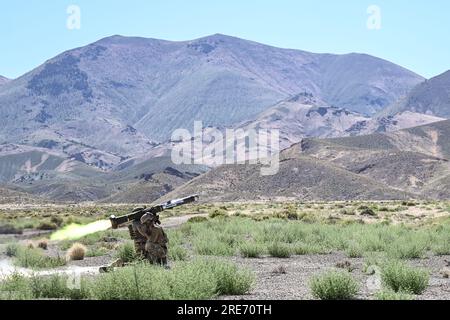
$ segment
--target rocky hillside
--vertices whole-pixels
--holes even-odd
[[[9,79],[0,75],[0,86],[10,81]]]
[[[411,88],[423,81],[422,77],[389,62],[363,54],[334,55],[330,54],[317,54],[296,50],[282,49],[223,35],[215,35],[191,41],[171,42],[162,40],[113,36],[84,47],[65,52],[19,78],[2,85],[0,89],[0,142],[47,147],[89,164],[105,169],[112,168],[128,158],[145,154],[158,143],[167,141],[175,128],[192,128],[193,120],[202,120],[205,126],[232,126],[245,121],[250,121],[279,102],[305,92],[310,93],[330,106],[364,114],[372,114],[407,94]]]
[[[427,80],[414,87],[405,99],[403,99],[389,107],[384,113],[395,114],[404,111],[409,111],[446,118],[450,118],[450,70],[429,80]]]
[[[282,152],[280,156],[280,171],[272,176],[260,176],[260,166],[244,165],[234,165],[222,166],[198,177],[168,195],[168,198],[194,192],[199,193],[205,201],[264,199],[272,199],[282,197],[310,200],[390,199],[421,198],[448,199],[450,195],[448,184],[450,180],[450,139],[450,120],[390,133],[330,139],[305,139]]]

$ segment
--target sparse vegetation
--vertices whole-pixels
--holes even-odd
[[[411,267],[407,265],[403,262],[398,261],[394,261],[389,263],[382,268],[382,281],[384,286],[389,289],[393,290],[395,292],[405,292],[415,294],[417,295],[422,293],[428,285],[429,275],[427,271],[420,269]]]
[[[352,278],[351,274],[345,271],[328,271],[328,272],[315,276],[311,279],[310,285],[311,291],[314,297],[318,299],[325,300],[347,300],[354,299],[358,291],[358,285],[356,281]]]
[[[377,292],[375,295],[375,299],[378,300],[413,300],[415,299],[414,295],[412,295],[408,293],[401,292],[397,292],[390,290],[382,290],[384,291]]]
[[[291,256],[292,252],[291,247],[287,244],[279,242],[274,242],[270,244],[269,244],[267,248],[267,250],[270,256],[280,258],[288,258]]]
[[[239,250],[241,255],[246,258],[259,258],[264,252],[264,248],[260,245],[256,243],[252,242],[248,242],[250,243],[245,243],[240,246]]]
[[[245,294],[252,286],[254,279],[250,272],[239,269],[233,264],[221,261],[200,259],[189,262],[180,262],[170,270],[152,266],[145,263],[119,269],[111,273],[105,274],[96,279],[92,286],[92,294],[94,298],[104,300],[119,299],[208,299],[217,295],[230,294],[236,295]]]
[[[133,262],[134,261],[138,258],[137,254],[135,250],[134,243],[131,241],[127,241],[118,247],[116,256],[120,259],[125,263]]]
[[[450,220],[445,216],[424,218],[417,210],[430,210],[432,214],[448,207],[438,203],[418,203],[414,206],[404,204],[400,201],[373,203],[351,201],[334,204],[326,203],[264,204],[202,204],[188,211],[209,215],[194,217],[179,228],[167,230],[169,238],[169,259],[172,269],[168,271],[145,264],[136,254],[127,230],[107,230],[75,240],[87,248],[84,257],[92,257],[106,255],[119,257],[130,265],[99,277],[84,278],[83,287],[79,291],[65,290],[61,285],[66,278],[38,277],[22,279],[18,274],[1,284],[2,288],[17,287],[18,293],[11,290],[3,292],[1,298],[26,299],[178,299],[203,297],[207,299],[224,294],[241,294],[248,291],[255,278],[248,271],[244,271],[233,265],[222,265],[231,258],[251,265],[253,261],[235,257],[252,258],[274,257],[268,261],[283,261],[290,267],[291,262],[311,258],[321,261],[322,257],[295,258],[288,260],[275,260],[298,255],[334,254],[350,265],[338,263],[333,265],[340,270],[325,273],[311,279],[311,286],[325,299],[350,299],[356,297],[349,278],[355,268],[364,272],[363,278],[380,271],[384,289],[374,294],[373,298],[383,300],[402,300],[415,299],[414,295],[423,293],[428,283],[428,272],[422,269],[409,266],[408,260],[415,259],[414,265],[423,265],[422,259],[431,255],[444,256],[450,253]],[[3,245],[3,251],[18,266],[35,269],[45,269],[63,266],[67,261],[57,253],[69,250],[75,241],[49,242],[39,238]],[[36,228],[42,223],[52,223],[61,227],[72,222],[84,223],[96,217],[90,210],[81,216],[69,216],[62,212],[46,214],[44,221],[33,216],[33,212],[26,213],[17,220],[11,219],[8,225],[23,229],[29,227]],[[163,279],[136,284],[150,269]],[[274,265],[267,270],[285,282],[286,266],[277,271]],[[197,274],[193,269],[194,264],[203,268],[206,263],[213,271]],[[194,286],[188,277],[201,281],[197,289],[190,293],[186,288]],[[373,210],[377,215],[361,215],[364,206]],[[187,212],[180,209],[169,215],[181,215]],[[114,293],[112,287],[123,286],[119,292]],[[0,215],[0,220],[4,222],[6,217]],[[100,288],[107,289],[104,294],[100,292]],[[216,261],[215,256],[225,258]],[[442,262],[445,258],[435,258]]]
[[[48,256],[43,253],[41,249],[18,246],[15,253],[15,258],[14,262],[17,266],[26,268],[39,269],[43,269],[54,268],[66,265],[66,260],[62,257],[57,256],[57,257]]]
[[[67,258],[70,260],[82,260],[84,259],[86,255],[87,249],[83,244],[79,243],[74,243],[68,251],[67,254]]]

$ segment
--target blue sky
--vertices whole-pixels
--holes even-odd
[[[396,63],[429,78],[450,69],[450,1],[446,0],[317,0],[313,1],[289,0],[131,0],[124,1],[111,0],[15,0],[2,3],[0,11],[0,75],[15,78],[34,68],[50,58],[66,50],[88,44],[104,37],[116,34],[148,37],[172,40],[187,40],[217,33],[222,33],[281,47],[293,48],[316,52],[342,53],[359,52],[371,54]],[[81,11],[81,30],[69,30],[66,26],[68,5],[78,5]],[[366,9],[371,5],[377,5],[381,11],[381,30],[372,30],[367,27],[368,14]]]

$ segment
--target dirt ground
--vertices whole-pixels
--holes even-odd
[[[352,275],[360,282],[360,289],[357,299],[373,299],[373,294],[380,290],[380,286],[379,277],[366,275],[363,271],[363,258],[347,258],[344,253],[333,253],[325,255],[315,255],[295,256],[285,259],[266,257],[256,259],[232,258],[236,263],[252,270],[256,276],[256,285],[248,295],[242,296],[233,296],[221,297],[222,299],[265,300],[271,299],[280,300],[304,300],[313,299],[309,287],[309,282],[311,277],[325,271],[336,267],[337,264],[348,261],[352,270]],[[415,266],[424,267],[431,271],[429,286],[423,294],[417,297],[417,299],[424,300],[450,300],[450,279],[444,277],[440,274],[440,270],[447,265],[450,256],[444,256],[440,257],[431,257],[424,259],[411,260],[410,263]],[[284,269],[285,273],[280,273],[280,269]]]

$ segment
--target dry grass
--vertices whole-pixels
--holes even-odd
[[[70,260],[83,260],[86,254],[87,250],[87,249],[83,244],[79,243],[74,243],[71,248],[67,251],[67,259]]]

